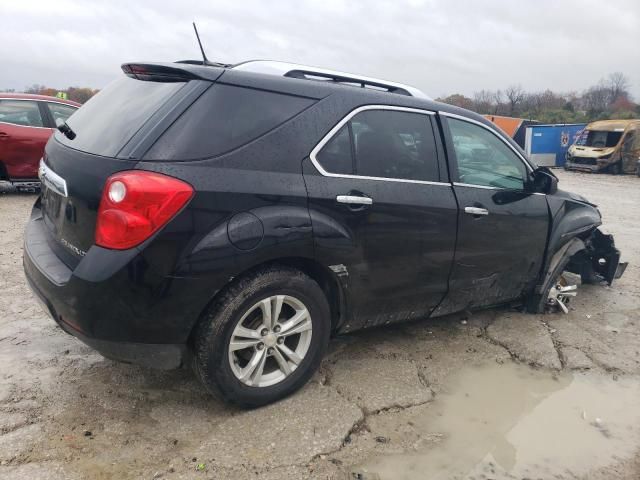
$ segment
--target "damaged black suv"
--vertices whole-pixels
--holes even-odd
[[[331,334],[519,301],[533,312],[564,308],[575,287],[566,282],[566,270],[581,275],[583,281],[612,281],[624,271],[611,236],[600,233],[600,211],[584,198],[557,189],[557,179],[548,169],[535,167],[512,140],[478,114],[429,100],[420,90],[401,84],[281,62],[254,61],[236,65],[124,64],[124,74],[77,111],[49,141],[39,170],[43,188],[26,229],[24,267],[30,286],[60,327],[110,358],[170,369],[190,362],[206,388],[227,400],[252,407],[274,401],[301,387],[319,366]]]

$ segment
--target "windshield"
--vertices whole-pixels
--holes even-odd
[[[601,148],[606,148],[615,147],[624,133],[621,131],[607,131],[585,130],[576,141],[576,145],[583,146]]]
[[[66,122],[76,135],[73,140],[66,137],[60,132],[56,132],[56,140],[72,148],[97,155],[114,157],[149,118],[155,112],[171,97],[177,93],[185,84],[184,82],[158,82],[137,80],[129,77],[122,77],[107,86],[79,109]]]

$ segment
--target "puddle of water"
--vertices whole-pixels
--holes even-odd
[[[440,442],[415,452],[376,457],[360,467],[360,471],[375,473],[382,479],[400,479],[525,478],[574,477],[632,456],[640,447],[640,381],[632,378],[622,378],[616,381],[608,377],[582,374],[562,374],[554,377],[552,373],[513,364],[493,364],[468,368],[460,372],[445,388],[446,393],[439,394],[427,414],[410,419],[421,435],[440,433],[444,436]]]

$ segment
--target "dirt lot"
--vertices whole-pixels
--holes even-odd
[[[159,372],[106,360],[57,328],[33,300],[22,275],[22,231],[35,196],[0,193],[0,478],[38,479],[131,478],[201,479],[244,478],[494,478],[639,479],[640,473],[640,225],[637,208],[640,203],[640,178],[559,173],[562,187],[582,194],[601,206],[606,230],[612,233],[630,266],[624,277],[612,287],[582,286],[569,315],[527,315],[504,309],[424,321],[335,339],[319,374],[299,393],[277,404],[249,412],[231,408],[205,395],[189,371]]]

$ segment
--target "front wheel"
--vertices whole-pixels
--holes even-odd
[[[260,406],[284,397],[304,385],[317,369],[327,347],[330,331],[330,310],[324,293],[316,282],[298,270],[280,267],[272,267],[242,279],[230,288],[208,311],[196,331],[194,341],[194,365],[196,373],[204,384],[211,392],[227,401],[250,407]]]

